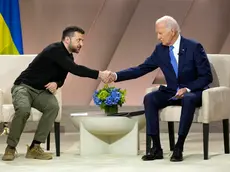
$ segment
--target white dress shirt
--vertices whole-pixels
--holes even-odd
[[[177,39],[173,45],[171,45],[175,48],[173,48],[173,52],[177,62],[177,64],[179,64],[178,60],[179,62],[179,52],[180,46],[181,36],[179,35]]]

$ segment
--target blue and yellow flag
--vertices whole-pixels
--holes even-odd
[[[23,54],[22,34],[21,30],[20,13],[19,0],[0,0],[0,54]]]

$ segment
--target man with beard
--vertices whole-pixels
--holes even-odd
[[[38,54],[25,70],[21,73],[19,77],[15,80],[14,85],[11,90],[12,96],[12,101],[15,109],[15,113],[7,140],[7,145],[2,160],[6,161],[10,161],[14,160],[16,148],[23,130],[25,126],[26,122],[30,115],[31,107],[38,109],[43,114],[40,120],[33,140],[30,146],[27,150],[26,158],[47,160],[52,158],[51,154],[45,153],[40,146],[41,143],[44,143],[47,137],[58,114],[59,108],[58,102],[54,95],[57,89],[62,86],[68,73],[68,72],[81,77],[88,77],[94,79],[99,78],[103,80],[106,78],[108,73],[90,69],[84,66],[75,63],[72,53],[78,53],[83,45],[84,30],[76,26],[72,26],[66,28],[63,32],[61,42],[51,44],[45,48],[42,52]]]

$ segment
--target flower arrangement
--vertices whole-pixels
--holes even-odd
[[[108,84],[105,84],[103,88],[98,91],[95,91],[93,97],[94,103],[102,109],[104,109],[105,113],[109,115],[110,114],[117,113],[118,111],[118,105],[121,106],[125,101],[126,90],[121,90],[120,88],[110,87],[109,88]]]

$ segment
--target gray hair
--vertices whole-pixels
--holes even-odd
[[[164,16],[160,18],[156,21],[156,24],[161,22],[165,22],[166,23],[166,27],[169,29],[171,29],[177,31],[179,34],[181,30],[180,31],[180,27],[177,22],[173,17],[169,16]]]

